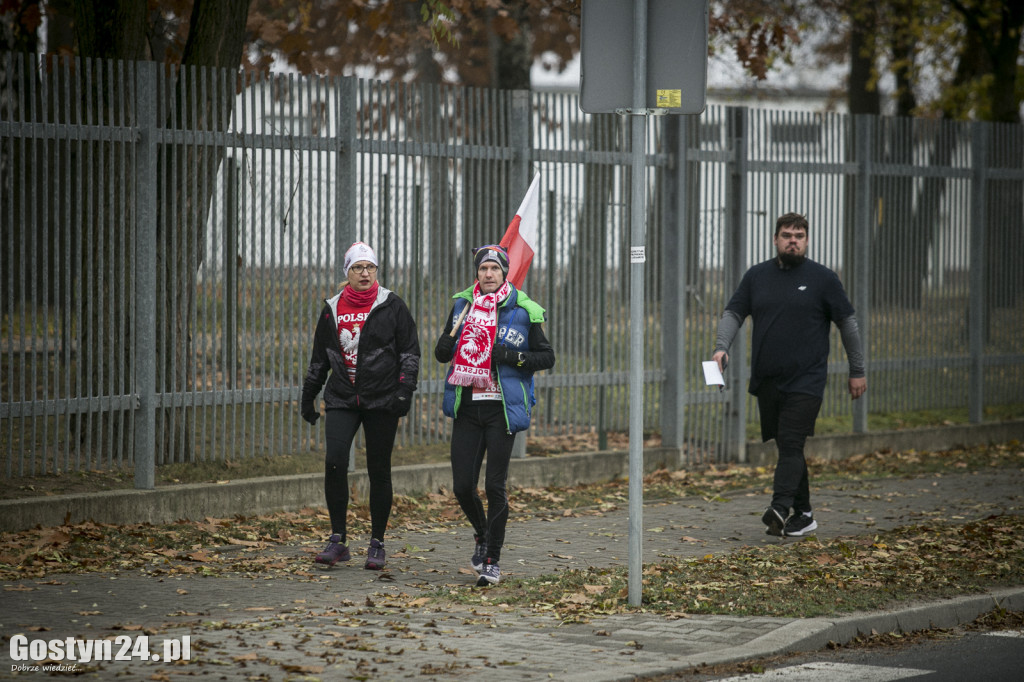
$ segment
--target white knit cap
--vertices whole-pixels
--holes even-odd
[[[376,266],[380,266],[372,248],[363,242],[356,242],[345,252],[344,263],[344,272],[347,277],[352,264],[361,261],[366,261],[371,263]]]

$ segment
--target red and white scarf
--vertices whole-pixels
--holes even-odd
[[[448,380],[452,385],[488,387],[491,368],[491,354],[497,331],[498,304],[511,294],[513,286],[506,280],[497,291],[489,294],[481,294],[479,282],[473,288],[473,299],[457,344],[453,360],[453,370]]]

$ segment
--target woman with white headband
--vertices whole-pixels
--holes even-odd
[[[364,568],[378,571],[385,567],[384,537],[392,506],[391,457],[399,419],[408,414],[417,384],[420,351],[415,323],[403,299],[377,282],[378,261],[371,247],[358,241],[347,250],[344,261],[346,280],[340,292],[324,302],[315,331],[312,352],[302,389],[301,414],[313,426],[320,416],[315,400],[324,387],[326,446],[324,489],[332,530],[325,549],[315,557],[315,562],[328,567],[351,558],[346,525],[349,496],[348,467],[350,448],[358,429],[362,424],[366,445],[366,460],[370,491],[371,536]]]

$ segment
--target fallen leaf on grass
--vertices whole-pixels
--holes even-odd
[[[297,664],[281,664],[283,669],[288,672],[319,674],[324,670],[324,666],[295,665]]]

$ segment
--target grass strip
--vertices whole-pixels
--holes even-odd
[[[699,614],[804,618],[889,607],[897,603],[972,594],[999,587],[1024,584],[1024,516],[1002,515],[962,524],[940,523],[903,527],[884,532],[820,541],[813,537],[791,544],[744,548],[727,554],[667,560],[643,566],[643,610],[678,617]],[[575,569],[536,578],[510,579],[485,591],[438,591],[433,598],[468,604],[492,605],[499,602],[514,607],[556,612],[564,622],[587,622],[591,617],[635,610],[628,605],[628,575],[626,567]]]

